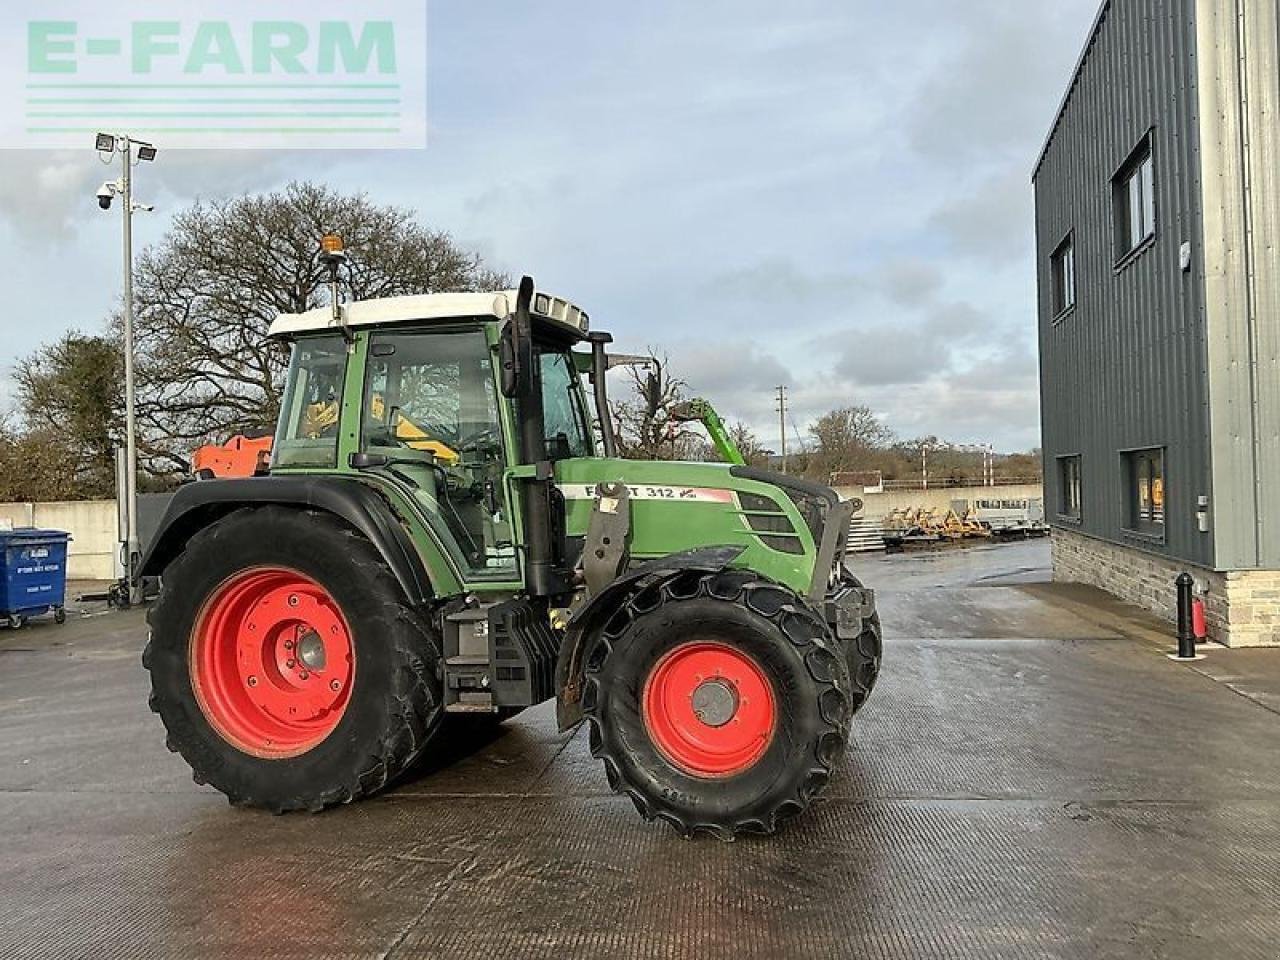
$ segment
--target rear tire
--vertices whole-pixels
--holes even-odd
[[[821,618],[791,590],[745,571],[710,574],[689,572],[639,592],[613,617],[587,656],[583,702],[593,755],[602,760],[612,789],[628,794],[645,819],[663,818],[685,837],[703,831],[729,841],[742,832],[772,833],[780,822],[803,812],[829,780],[845,749],[851,712],[847,671]]]
[[[236,804],[263,807],[278,813],[349,802],[381,790],[418,758],[441,723],[441,681],[438,648],[426,623],[405,601],[398,584],[371,543],[330,516],[288,508],[266,507],[238,510],[198,533],[164,573],[164,589],[147,617],[152,633],[142,660],[153,681],[150,703],[168,730],[167,746],[187,759],[196,782],[212,784]],[[281,659],[320,639],[325,634],[309,675],[304,664]]]

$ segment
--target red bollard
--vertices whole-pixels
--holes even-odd
[[[1192,632],[1198,643],[1207,639],[1206,607],[1203,597],[1195,597],[1192,606]]]

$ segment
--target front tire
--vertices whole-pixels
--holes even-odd
[[[164,590],[147,617],[152,632],[143,660],[152,680],[151,704],[168,730],[167,745],[186,759],[197,782],[212,784],[234,803],[285,812],[349,802],[380,790],[417,759],[441,723],[439,653],[426,623],[406,603],[393,575],[370,542],[330,516],[286,508],[268,507],[239,510],[198,533],[164,573]]]
[[[629,795],[645,819],[663,818],[684,836],[706,832],[727,840],[745,832],[772,833],[781,821],[802,813],[827,783],[844,751],[851,713],[847,672],[820,617],[791,590],[744,571],[713,574],[688,573],[639,592],[613,617],[587,658],[583,703],[593,754],[603,761],[611,787]]]

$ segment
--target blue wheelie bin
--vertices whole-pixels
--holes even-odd
[[[23,625],[29,617],[52,613],[57,623],[65,623],[66,563],[70,534],[60,531],[29,529],[16,529],[9,531],[0,531],[0,620],[15,628]]]

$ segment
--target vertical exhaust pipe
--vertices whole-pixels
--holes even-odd
[[[521,279],[512,324],[512,338],[520,375],[516,401],[519,425],[519,449],[521,464],[534,467],[534,477],[523,484],[526,579],[530,593],[536,596],[546,596],[560,591],[560,579],[555,570],[558,552],[552,527],[553,516],[552,497],[553,467],[547,456],[540,365],[532,347],[533,335],[531,309],[535,288],[531,276]]]
[[[612,342],[612,336],[605,332],[592,332],[587,335],[592,348],[592,371],[591,378],[597,415],[600,423],[602,440],[605,456],[609,458],[617,458],[617,443],[607,399],[606,378],[608,362],[604,346]]]

